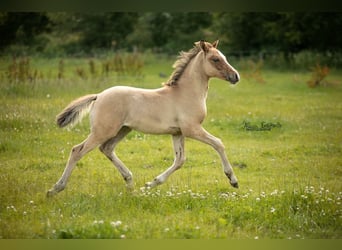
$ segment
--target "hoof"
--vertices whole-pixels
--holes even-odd
[[[56,193],[56,191],[52,190],[50,190],[46,193],[46,197],[49,198],[53,197]]]
[[[131,193],[135,191],[134,185],[126,185],[126,190],[127,192],[131,192]]]
[[[47,193],[46,195],[47,197],[51,197],[55,196],[55,195],[63,190],[64,190],[65,186],[65,185],[63,186],[59,184],[55,184]]]
[[[237,188],[239,188],[239,186],[237,182],[235,183],[230,183],[232,187]]]
[[[163,183],[163,181],[159,180],[161,179],[155,178],[153,181],[149,182],[148,181],[145,185],[146,188],[153,188]]]
[[[146,183],[145,184],[145,188],[152,188],[153,187],[153,183],[152,182],[148,182]]]
[[[146,188],[153,188],[163,183],[161,182],[157,179],[153,179],[155,180],[151,182],[147,182],[145,185]]]
[[[237,188],[239,188],[238,182],[236,177],[235,176],[228,173],[225,173],[225,174],[229,180],[232,187]]]

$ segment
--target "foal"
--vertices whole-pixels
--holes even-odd
[[[57,117],[57,123],[60,128],[72,123],[76,123],[81,119],[83,114],[90,109],[90,116],[91,132],[87,139],[80,144],[73,147],[65,169],[61,177],[55,185],[47,192],[47,196],[53,196],[64,189],[75,165],[84,155],[98,146],[120,172],[129,188],[133,187],[132,173],[114,153],[115,146],[133,129],[144,133],[157,134],[168,134],[172,135],[175,157],[173,165],[150,182],[145,185],[151,188],[163,183],[171,174],[182,166],[185,160],[184,147],[184,138],[189,137],[205,143],[213,147],[219,153],[222,163],[224,172],[230,181],[231,186],[238,188],[238,181],[228,160],[221,140],[208,133],[201,125],[206,115],[206,102],[209,78],[214,77],[236,84],[239,80],[239,74],[227,61],[225,56],[217,49],[218,41],[211,43],[199,40],[192,49],[187,52],[182,52],[173,66],[175,70],[163,87],[151,90],[137,88],[118,86],[107,89],[100,93],[84,96],[70,103]]]

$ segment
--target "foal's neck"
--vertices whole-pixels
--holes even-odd
[[[189,63],[183,73],[181,78],[179,80],[179,88],[181,88],[183,93],[189,93],[189,96],[198,96],[198,98],[202,98],[206,99],[208,90],[208,84],[209,78],[205,73],[203,69],[203,58],[200,52],[199,54],[194,57]]]

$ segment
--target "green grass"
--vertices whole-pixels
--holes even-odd
[[[167,136],[146,135],[135,132],[130,133],[117,148],[117,153],[134,174],[135,192],[127,192],[120,174],[98,150],[94,150],[83,158],[76,167],[65,190],[52,199],[45,198],[46,192],[60,177],[72,146],[79,143],[87,136],[89,130],[88,119],[71,129],[58,129],[55,123],[55,116],[74,98],[89,93],[95,93],[113,85],[129,85],[150,88],[159,87],[164,78],[159,78],[159,73],[170,74],[172,61],[163,57],[159,58],[148,56],[142,77],[117,76],[113,73],[107,77],[80,79],[74,72],[75,65],[87,66],[87,59],[65,59],[65,79],[57,80],[58,59],[33,59],[31,66],[44,72],[45,78],[36,82],[10,83],[5,74],[9,60],[0,59],[0,106],[0,234],[0,238],[125,238],[130,239],[181,238],[195,238],[212,239],[219,238],[248,239],[279,238],[283,239],[320,238],[341,238],[342,234],[342,187],[342,104],[341,73],[336,70],[331,72],[327,80],[336,83],[332,86],[309,89],[306,84],[311,72],[276,72],[269,70],[261,71],[265,83],[261,84],[251,78],[244,78],[245,69],[241,69],[242,80],[236,87],[219,80],[211,80],[208,98],[208,116],[203,124],[205,128],[224,142],[228,156],[239,179],[240,189],[231,188],[221,168],[218,155],[210,147],[192,140],[186,140],[186,150],[187,160],[183,168],[172,175],[165,184],[149,191],[142,186],[167,168],[173,161],[171,138]],[[267,131],[245,131],[244,122],[259,125],[263,122],[282,125]]]

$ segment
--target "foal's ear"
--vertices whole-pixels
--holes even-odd
[[[210,50],[209,49],[205,41],[203,40],[200,41],[200,46],[205,53],[206,53]]]
[[[219,40],[217,40],[211,44],[214,46],[212,47],[217,48],[218,44],[219,44]]]

